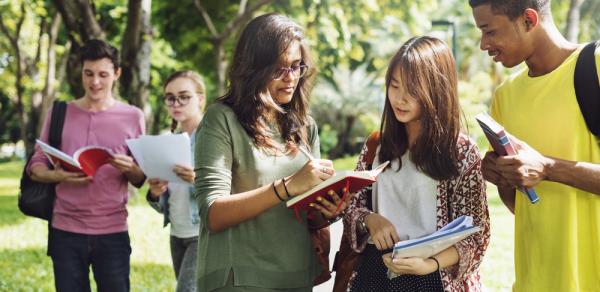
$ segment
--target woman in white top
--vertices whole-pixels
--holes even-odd
[[[164,226],[171,223],[170,238],[170,243],[173,266],[177,280],[177,291],[196,291],[196,274],[197,248],[199,229],[199,214],[193,186],[195,174],[191,167],[178,165],[172,169],[176,174],[190,184],[178,183],[170,183],[156,179],[149,179],[150,188],[147,195],[147,199],[151,206],[164,215]],[[196,130],[203,116],[203,111],[206,103],[205,96],[205,87],[202,77],[193,71],[179,71],[168,77],[164,87],[164,100],[167,106],[169,115],[172,119],[171,132],[175,132],[180,124],[180,131],[185,132],[190,136],[192,156],[190,166],[194,164],[194,155]]]
[[[485,184],[481,172],[481,162],[476,144],[465,135],[460,133],[461,127],[455,62],[451,51],[443,41],[429,37],[416,37],[407,41],[392,58],[386,76],[386,98],[377,150],[373,167],[387,161],[391,162],[387,170],[381,174],[373,187],[371,199],[365,190],[354,195],[344,218],[345,232],[354,250],[362,253],[360,263],[350,283],[349,291],[481,291],[479,266],[489,241],[489,219],[485,191]],[[483,230],[428,258],[413,257],[392,259],[390,252],[396,242],[421,237],[434,232],[462,214],[473,217],[473,223]],[[367,169],[366,146],[359,159],[358,170]],[[388,269],[401,276],[389,280],[386,274]]]

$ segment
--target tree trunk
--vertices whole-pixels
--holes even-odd
[[[217,96],[221,96],[225,94],[226,86],[226,70],[228,65],[227,63],[224,44],[224,40],[218,40],[214,42],[214,46],[216,50],[216,54],[215,55],[216,59],[217,75]]]
[[[127,25],[123,39],[121,56],[122,54],[122,75],[120,79],[120,88],[121,96],[131,104],[140,108],[144,113],[147,126],[152,124],[152,109],[148,102],[149,96],[150,74],[150,61],[152,30],[150,21],[151,9],[151,0],[130,0],[128,3],[128,16]]]
[[[53,0],[54,5],[60,13],[64,21],[69,34],[69,38],[71,41],[71,48],[67,63],[67,80],[70,86],[70,90],[72,95],[77,98],[83,96],[84,92],[81,82],[81,66],[78,55],[81,45],[86,41],[92,39],[104,39],[105,35],[95,16],[95,6],[88,0]]]
[[[56,71],[57,71],[56,52],[55,48],[59,30],[63,20],[58,12],[53,18],[48,34],[47,63],[45,83],[45,86],[43,90],[43,95],[41,109],[38,111],[41,113],[36,128],[36,136],[39,136],[42,127],[45,119],[45,115],[55,98],[55,86],[57,78]]]
[[[42,91],[36,86],[29,92],[31,97],[29,105],[27,124],[24,125],[27,129],[27,133],[24,140],[26,147],[26,153],[32,153],[36,138],[39,137],[38,125],[42,122],[41,119],[42,114],[41,109],[43,104],[44,98]],[[45,18],[41,16],[40,29],[37,45],[36,53],[33,59],[27,57],[24,59],[26,71],[26,74],[30,77],[33,84],[35,85],[39,85],[41,80],[39,66],[41,57],[42,43],[45,34],[47,33],[48,25]]]
[[[571,42],[577,43],[579,34],[580,14],[580,10],[581,6],[585,0],[570,0],[570,3],[567,18],[567,24],[565,30],[565,34],[567,39]]]

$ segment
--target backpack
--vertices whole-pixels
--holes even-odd
[[[32,180],[27,170],[32,157],[35,152],[32,152],[29,156],[23,170],[22,176],[20,182],[20,193],[18,197],[18,206],[21,212],[26,215],[50,221],[52,216],[56,193],[55,192],[56,183],[43,183]],[[48,138],[49,144],[55,148],[60,149],[66,109],[66,102],[54,101],[51,117]]]
[[[592,134],[599,138],[600,138],[600,82],[598,78],[595,59],[595,51],[598,46],[600,46],[600,41],[598,41],[589,43],[583,48],[578,57],[575,69],[574,78],[574,84],[577,100],[588,129]]]
[[[333,292],[339,292],[346,291],[351,276],[359,259],[360,253],[355,252],[351,247],[351,240],[343,233],[341,240],[339,250],[336,254],[332,270],[336,272]],[[367,169],[371,169],[376,154],[376,150],[380,142],[380,133],[377,131],[371,133],[366,142],[367,149],[365,155],[367,165]],[[369,209],[372,209],[371,202],[372,193],[371,192],[371,188],[367,188],[367,204]]]

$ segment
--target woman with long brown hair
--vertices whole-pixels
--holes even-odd
[[[310,90],[310,81],[314,71],[301,28],[291,20],[278,14],[267,14],[251,20],[242,32],[237,44],[229,73],[229,91],[208,109],[199,130],[196,147],[196,194],[199,204],[201,220],[198,261],[198,286],[200,291],[311,291],[314,280],[320,269],[310,241],[306,214],[301,214],[300,220],[296,219],[293,211],[286,208],[284,200],[303,193],[334,174],[331,160],[309,159],[300,153],[300,147],[319,158],[319,142],[316,124],[308,114],[308,98]],[[315,203],[315,209],[327,219],[334,219],[342,211],[336,209],[338,204],[346,205],[336,194]]]
[[[386,76],[386,100],[381,124],[379,144],[372,168],[386,161],[391,162],[387,170],[380,175],[372,190],[372,196],[368,199],[366,191],[359,192],[353,198],[344,219],[345,229],[355,251],[363,253],[349,286],[351,291],[476,291],[481,290],[478,269],[489,240],[489,219],[479,151],[475,143],[461,132],[460,109],[458,98],[455,62],[450,49],[439,39],[428,37],[415,37],[407,41],[394,56],[390,62]],[[410,258],[392,259],[390,252],[396,242],[421,237],[434,232],[462,214],[473,217],[473,225],[481,226],[482,230],[430,258]],[[365,145],[357,167],[361,171],[367,168]],[[401,276],[389,280],[386,274],[388,269]]]

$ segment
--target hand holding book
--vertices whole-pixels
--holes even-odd
[[[519,176],[519,172],[524,172],[530,169],[522,166],[532,163],[524,163],[523,159],[531,159],[531,161],[539,161],[531,151],[525,151],[526,148],[533,150],[537,155],[542,156],[523,142],[519,141],[512,136],[499,124],[495,120],[485,113],[480,113],[475,117],[494,151],[497,155],[504,158],[499,159],[486,155],[482,165],[484,176],[489,180],[490,174],[497,177],[499,181],[506,179],[511,184],[517,186],[524,186],[522,178],[527,177],[528,173],[521,173]],[[527,187],[519,187],[518,189],[525,194],[532,203],[536,203],[539,199],[537,194],[531,186]]]
[[[464,215],[455,219],[440,229],[428,235],[419,238],[401,241],[395,243],[390,259],[390,264],[394,265],[393,260],[402,258],[407,259],[401,264],[409,263],[416,268],[422,267],[423,259],[436,255],[476,232],[482,231],[480,227],[473,225],[473,217]],[[388,278],[391,279],[399,275],[393,271],[398,272],[398,269],[388,270]]]
[[[532,188],[540,182],[546,177],[545,165],[547,165],[548,158],[545,157],[526,143],[509,134],[508,134],[510,141],[517,153],[517,155],[505,156],[497,160],[497,166],[499,171],[502,172],[510,184],[515,185],[520,185],[526,188]]]
[[[79,149],[71,156],[47,144],[40,140],[36,140],[36,143],[52,163],[55,167],[59,167],[67,171],[84,173],[91,178],[99,168],[103,165],[111,162],[115,156],[115,155],[110,149],[99,146],[86,146]]]
[[[302,210],[307,211],[311,210],[310,204],[316,201],[317,197],[324,197],[331,190],[338,194],[342,194],[342,202],[348,194],[354,193],[375,182],[377,175],[383,171],[389,162],[385,162],[375,169],[368,171],[341,171],[321,182],[308,189],[303,193],[287,201],[286,206],[297,211]]]

